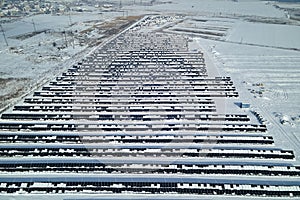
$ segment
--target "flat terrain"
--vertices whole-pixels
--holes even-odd
[[[245,100],[252,103],[252,108],[264,114],[266,122],[277,138],[277,142],[286,147],[299,151],[300,109],[299,104],[300,94],[299,90],[300,70],[300,48],[299,37],[300,30],[299,21],[289,17],[288,13],[292,7],[299,8],[299,4],[275,3],[260,1],[206,1],[192,0],[187,3],[181,0],[147,2],[134,4],[129,0],[124,2],[124,6],[114,11],[104,12],[94,9],[88,13],[71,13],[59,16],[45,15],[35,15],[3,24],[9,46],[5,45],[4,38],[0,36],[0,99],[1,97],[0,108],[5,109],[16,102],[23,96],[59,74],[81,58],[99,44],[120,31],[141,17],[146,14],[163,14],[171,17],[158,21],[150,28],[155,31],[182,34],[190,37],[195,40],[192,48],[199,48],[204,51],[211,64],[215,65],[220,74],[227,74],[232,77],[240,92]],[[36,24],[37,33],[33,31],[32,23],[33,19]]]
[[[20,98],[52,78],[57,74],[78,61],[87,53],[100,44],[141,18],[141,16],[124,16],[123,12],[118,11],[110,12],[101,12],[95,10],[91,13],[73,13],[59,16],[55,15],[36,15],[22,18],[2,25],[4,29],[8,44],[8,47],[5,42],[4,37],[0,37],[0,110],[6,109],[7,107],[16,102]],[[35,23],[35,27],[37,31],[35,32],[31,23],[33,20]]]
[[[297,185],[295,190],[299,191],[298,167],[300,163],[300,115],[299,111],[300,49],[299,37],[300,23],[275,3],[243,0],[231,1],[177,0],[138,1],[126,0],[123,5],[110,12],[101,12],[94,8],[91,12],[73,13],[59,16],[45,15],[30,16],[3,24],[9,46],[0,43],[0,83],[1,107],[5,112],[1,121],[2,131],[11,142],[2,142],[2,160],[7,163],[23,163],[24,165],[11,172],[2,165],[2,177],[12,182],[11,187],[15,189],[14,179],[32,179],[36,188],[59,187],[51,184],[56,179],[63,182],[65,177],[81,188],[80,181],[94,180],[99,182],[107,180],[117,182],[113,187],[124,188],[124,185],[116,185],[120,179],[124,182],[161,181],[165,178],[178,183],[197,180],[204,187],[215,187],[216,182],[224,183],[229,191],[240,191],[245,189],[286,190],[285,185]],[[204,53],[205,67],[199,71],[182,71],[176,63],[174,68],[161,61],[162,65],[146,53],[128,51],[141,46],[140,40],[147,46],[162,47],[170,32],[176,41],[164,48],[188,51],[192,54]],[[219,94],[232,95],[225,100],[214,96],[213,115],[208,115],[198,107],[177,107],[169,104],[162,108],[158,102],[165,98],[181,100],[186,105],[195,104],[204,93]],[[217,86],[206,87],[207,81],[198,87],[198,91],[192,89],[183,77],[188,75],[198,79],[200,74],[210,77],[223,77],[229,92],[225,92]],[[185,163],[198,163],[216,171],[211,173],[181,174],[178,170]],[[206,198],[211,199],[224,199],[224,194],[233,199],[266,199],[261,193],[259,197],[238,196],[229,192]],[[86,191],[82,191],[82,198],[96,197],[98,190],[93,186]],[[149,199],[173,199],[172,192],[168,194],[149,194]],[[155,140],[167,141],[166,133],[177,135],[173,142],[164,146]],[[187,130],[200,131],[198,144],[188,143],[195,141]],[[162,170],[161,174],[152,173],[154,167],[161,168],[173,167],[169,175]],[[64,197],[71,199],[76,198],[72,183]],[[185,114],[184,118],[167,113],[177,109]],[[148,59],[148,65],[135,69],[136,60],[143,62]],[[27,193],[15,199],[28,199],[40,196]],[[107,162],[109,167],[104,168],[88,163]],[[235,114],[241,114],[236,118],[243,120],[242,114],[247,116],[248,122],[235,121]],[[238,106],[240,102],[249,103],[251,108],[243,109]],[[26,163],[42,163],[34,166],[37,171],[33,172],[31,166],[26,168]],[[151,83],[157,74],[162,74],[157,85]],[[131,29],[127,27],[142,18],[145,19]],[[292,198],[293,193],[288,193],[278,199]],[[60,193],[45,198],[60,199]],[[49,162],[64,164],[51,168]],[[36,22],[37,31],[32,30],[32,20]],[[137,170],[128,175],[124,168]],[[28,154],[20,148],[32,147]],[[195,121],[195,108],[201,113]],[[171,148],[189,152],[188,156]],[[145,98],[140,102],[135,102],[139,95]],[[190,195],[189,199],[200,199],[197,195]],[[79,66],[73,64],[86,58]],[[185,165],[190,171],[195,165]],[[113,197],[127,199],[120,194]],[[178,200],[187,198],[178,194]],[[76,167],[73,162],[83,162]],[[234,114],[225,118],[224,113]],[[25,94],[28,100],[22,104]],[[221,79],[217,78],[212,80],[219,83]],[[16,132],[21,135],[12,138]],[[141,197],[133,194],[133,199]],[[213,152],[217,155],[208,158]],[[159,134],[152,137],[158,129]],[[151,84],[143,83],[147,79]],[[100,198],[107,198],[104,193]],[[54,145],[60,148],[53,150]],[[17,104],[14,111],[12,105]],[[6,144],[11,148],[8,152]]]

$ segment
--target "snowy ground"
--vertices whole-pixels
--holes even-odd
[[[287,19],[283,10],[276,9],[273,5],[260,1],[241,1],[235,2],[226,0],[222,1],[218,0],[203,1],[199,0],[190,0],[188,4],[183,0],[172,0],[173,4],[168,3],[151,6],[144,6],[138,5],[125,7],[131,15],[139,15],[147,13],[156,13],[169,14],[180,13],[188,16],[179,16],[157,26],[157,31],[175,32],[191,36],[193,40],[190,46],[191,50],[203,50],[208,68],[214,68],[209,71],[210,75],[231,76],[239,92],[240,98],[235,101],[243,101],[251,103],[251,110],[243,110],[248,113],[252,110],[258,112],[267,120],[268,132],[274,137],[276,146],[294,150],[297,160],[294,164],[299,165],[300,157],[300,112],[300,93],[299,89],[300,83],[300,48],[299,39],[300,31],[298,22]],[[84,55],[83,49],[90,50],[85,46],[80,46],[78,40],[75,48],[71,45],[57,53],[56,49],[51,46],[52,42],[57,40],[59,44],[63,44],[64,40],[58,29],[71,29],[76,27],[85,30],[105,19],[112,19],[117,15],[121,15],[124,13],[111,13],[111,18],[102,19],[103,16],[94,15],[86,16],[82,18],[78,17],[78,22],[82,19],[81,23],[68,27],[69,16],[61,16],[65,21],[60,21],[61,25],[48,25],[58,32],[56,36],[50,37],[45,32],[21,42],[10,37],[9,42],[22,47],[24,54],[11,52],[1,40],[0,67],[0,76],[1,94],[8,94],[23,87],[26,82],[34,86],[37,81],[44,77],[53,77],[53,74],[59,73]],[[41,53],[45,58],[48,52],[62,56],[56,60],[48,60],[35,63],[38,59],[29,59]],[[223,110],[230,109],[240,110],[234,105],[235,99],[224,104]],[[42,48],[33,42],[38,41],[47,43],[46,39],[50,45]],[[88,35],[95,38],[101,36],[101,33],[92,32]],[[210,199],[224,199],[224,195],[215,197],[206,197]],[[99,198],[95,195],[85,195],[86,198]],[[117,195],[116,199],[126,198],[123,195]],[[59,199],[60,195],[53,195],[52,199]],[[78,196],[69,195],[67,199],[73,199]],[[223,33],[215,38],[214,33]],[[190,196],[190,199],[198,199],[199,197]],[[20,35],[25,28],[19,30]],[[240,197],[230,197],[234,199],[240,199]],[[279,23],[290,22],[284,25]],[[32,198],[29,194],[26,199]],[[154,194],[153,199],[158,198]],[[242,199],[254,199],[246,197]],[[101,19],[97,21],[97,16]],[[7,82],[2,82],[4,78]],[[36,16],[43,18],[45,16]],[[32,26],[28,24],[24,26]],[[79,52],[83,52],[75,56]]]
[[[72,12],[65,15],[37,15],[28,17],[8,23],[2,24],[7,39],[8,47],[3,37],[0,35],[0,110],[5,108],[11,103],[13,104],[19,97],[35,88],[40,83],[53,77],[80,59],[97,44],[113,34],[117,33],[119,26],[126,25],[132,18],[121,19],[117,17],[123,17],[124,12],[115,11],[111,12],[100,12],[96,9],[91,12],[81,13]]]
[[[299,162],[300,138],[300,120],[299,105],[300,93],[299,89],[300,71],[300,42],[299,38],[300,32],[300,22],[295,20],[288,19],[288,16],[285,10],[276,8],[275,4],[262,1],[199,1],[191,0],[188,4],[181,0],[174,0],[170,3],[145,7],[144,6],[128,7],[131,11],[145,9],[149,12],[159,12],[172,15],[181,14],[181,18],[175,19],[173,24],[159,25],[162,31],[189,35],[198,43],[198,47],[204,51],[208,65],[212,64],[216,65],[219,71],[214,73],[232,77],[239,91],[242,100],[251,103],[251,110],[262,114],[268,126],[269,132],[275,137],[276,145],[295,150]],[[231,109],[232,105],[225,105]],[[195,45],[191,49],[197,48]]]
[[[300,137],[300,122],[299,104],[300,94],[299,90],[300,70],[299,66],[300,62],[300,22],[288,18],[286,11],[276,8],[273,3],[262,1],[238,0],[240,1],[218,0],[207,1],[201,0],[191,0],[187,3],[183,0],[173,0],[169,1],[157,0],[152,5],[146,0],[128,6],[126,3],[133,4],[132,0],[124,0],[123,12],[97,12],[76,14],[61,16],[39,15],[4,25],[9,45],[15,49],[7,48],[2,36],[0,39],[0,66],[1,84],[0,91],[2,96],[15,97],[19,96],[24,85],[34,86],[36,82],[46,77],[51,77],[61,71],[84,54],[77,54],[88,47],[81,44],[79,34],[74,40],[71,34],[63,35],[63,31],[82,32],[81,37],[97,39],[102,36],[102,32],[94,31],[90,28],[111,20],[118,16],[126,14],[134,16],[152,13],[175,16],[172,20],[157,25],[157,31],[174,32],[191,36],[199,46],[194,48],[201,48],[210,62],[215,64],[222,75],[227,75],[232,77],[244,100],[252,103],[252,109],[262,113],[268,122],[270,132],[277,137],[276,141],[284,147],[299,149]],[[50,30],[50,32],[45,32],[23,40],[14,38],[33,31],[32,19],[35,23],[38,30]],[[58,50],[53,45],[53,41],[64,48]],[[1,103],[5,104],[8,99],[2,98]],[[110,24],[105,29],[109,29],[114,24]],[[63,47],[67,39],[68,47]]]

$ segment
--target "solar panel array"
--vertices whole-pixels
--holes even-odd
[[[80,62],[70,68],[64,73],[25,99],[21,104],[14,106],[13,110],[2,114],[0,124],[0,195],[21,194],[59,194],[64,195],[76,193],[77,197],[84,194],[113,194],[125,193],[129,195],[142,194],[153,194],[162,195],[166,194],[183,195],[187,198],[195,195],[200,197],[206,195],[287,197],[300,196],[300,167],[292,164],[295,158],[293,151],[276,147],[272,135],[268,133],[266,125],[254,121],[245,113],[220,113],[216,101],[239,97],[230,77],[209,77],[202,52],[189,51],[188,46],[189,39],[182,36],[143,31],[143,26],[152,18],[145,18],[135,26],[90,54]]]

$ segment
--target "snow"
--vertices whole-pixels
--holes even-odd
[[[278,47],[293,48],[300,49],[300,42],[299,38],[300,32],[300,26],[286,25],[271,24],[261,23],[245,22],[241,22],[235,27],[230,35],[227,40],[228,41],[246,44],[251,44],[264,45],[274,47]]]
[[[300,53],[296,51],[273,48],[235,44],[224,42],[207,40],[198,38],[197,40],[206,51],[211,56],[221,73],[231,76],[240,94],[240,98],[245,101],[250,102],[254,110],[261,114],[269,123],[268,128],[278,146],[293,149],[299,160],[299,143],[300,135],[298,134],[300,126],[298,118],[300,109],[299,104],[300,95],[299,90],[300,71],[299,67],[300,59]],[[294,118],[293,122],[281,124],[282,116],[289,119]],[[257,93],[250,93],[253,91],[263,91],[261,96]],[[262,82],[263,87],[255,85]],[[217,54],[212,52],[219,52]]]
[[[193,15],[252,15],[270,17],[283,17],[285,16],[283,11],[275,9],[273,6],[262,1],[256,0],[244,0],[237,2],[225,0],[209,0],[211,1],[203,0],[189,0],[188,3],[183,0],[173,0],[164,2],[171,2],[173,3],[168,3],[151,6],[128,6],[124,8],[128,9],[132,9],[152,11],[162,11],[166,13],[181,13]]]
[[[235,84],[240,94],[240,101],[251,103],[251,109],[243,112],[253,112],[261,114],[268,126],[269,132],[274,137],[276,145],[294,150],[299,163],[300,146],[299,145],[300,141],[299,104],[300,94],[299,90],[300,70],[299,66],[300,60],[300,39],[299,41],[300,29],[299,22],[294,20],[288,20],[285,11],[277,8],[273,5],[279,3],[272,3],[265,1],[254,1],[240,0],[236,2],[232,1],[208,1],[192,0],[187,3],[182,0],[172,0],[171,3],[159,4],[152,6],[143,6],[137,5],[125,7],[132,12],[140,12],[144,11],[150,13],[160,12],[166,14],[174,15],[179,13],[187,15],[182,22],[175,21],[173,26],[167,28],[163,31],[170,32],[174,32],[182,34],[187,34],[193,38],[195,42],[189,45],[191,50],[203,50],[205,59],[209,69],[208,74],[219,74],[232,77]],[[209,34],[203,35],[195,33],[191,34],[189,31],[219,30],[223,28],[222,32],[225,36],[206,39]],[[233,106],[234,102],[216,102],[218,110],[236,110],[237,108]],[[188,31],[175,31],[175,28],[181,28]],[[283,118],[289,119],[287,123],[281,123]],[[289,7],[294,7],[299,6],[299,4],[293,4]],[[206,21],[198,21],[194,19],[201,19]]]
[[[88,47],[88,42],[83,43],[81,40],[86,41],[91,41],[95,38],[102,38],[102,30],[84,33],[91,30],[95,25],[100,27],[105,22],[110,22],[117,17],[123,16],[123,12],[107,12],[99,13],[99,9],[92,12],[80,13],[72,13],[64,15],[37,15],[25,17],[22,19],[2,24],[9,46],[6,45],[3,35],[0,36],[0,79],[1,83],[0,88],[0,98],[1,96],[0,110],[4,108],[10,103],[17,101],[17,98],[27,93],[66,69],[81,59],[92,48]],[[34,29],[33,22],[38,33],[34,34]],[[28,34],[34,35],[29,37]],[[66,30],[66,34],[62,33]]]
[[[183,0],[172,0],[173,3],[159,4],[152,6],[143,6],[139,5],[125,6],[131,14],[151,13],[155,12],[167,14],[182,13],[189,15],[183,22],[163,31],[171,31],[175,27],[185,28],[190,25],[189,30],[210,28],[226,26],[225,37],[205,39],[195,34],[189,48],[204,51],[204,56],[209,69],[208,74],[213,75],[231,76],[240,94],[240,99],[216,102],[218,110],[222,112],[231,111],[245,112],[254,118],[250,111],[256,111],[267,120],[269,134],[274,137],[276,147],[291,149],[295,152],[297,160],[290,162],[299,165],[300,161],[300,112],[300,106],[299,102],[300,96],[299,88],[300,84],[300,51],[300,42],[299,38],[300,26],[255,22],[247,22],[243,15],[254,19],[259,17],[276,18],[282,20],[286,20],[284,12],[262,1],[217,1],[191,0],[187,3]],[[74,49],[70,46],[58,52],[51,45],[53,41],[64,43],[61,35],[50,35],[46,33],[42,33],[22,41],[9,38],[8,43],[23,49],[24,54],[13,53],[6,47],[2,37],[0,35],[0,72],[1,78],[17,78],[22,80],[14,82],[20,85],[26,80],[28,84],[34,85],[40,78],[51,77],[71,65],[76,54],[88,47],[76,45]],[[61,16],[39,15],[23,19],[27,22],[19,21],[3,25],[8,37],[15,36],[32,31],[32,18],[36,22],[38,29],[53,29],[57,32],[64,29],[71,30],[79,29],[84,30],[94,24],[111,19],[124,13],[84,13],[80,15],[72,15],[72,23],[79,22],[70,28],[68,16]],[[39,54],[43,57],[48,56],[47,52],[59,56],[58,60],[46,61],[34,64],[31,58],[36,61]],[[250,110],[241,110],[233,103],[238,101],[243,102],[249,102],[251,106]],[[189,19],[205,15],[210,24],[197,23]],[[0,89],[0,94],[6,94],[18,85],[11,84]],[[153,199],[158,198],[168,198],[168,195],[161,196],[152,194]],[[16,197],[16,199],[32,199],[31,194],[24,197]],[[52,195],[49,199],[61,199],[62,196]],[[39,47],[37,41],[43,42],[46,46]],[[64,195],[71,199],[77,197],[74,195]],[[199,195],[195,197],[191,195],[191,199],[199,199]],[[126,198],[123,196],[116,196],[116,199]],[[213,196],[214,199],[225,198]],[[241,197],[230,197],[238,200]],[[195,28],[191,23],[197,24]],[[87,198],[93,196],[86,194]],[[175,21],[182,18],[174,18]],[[93,37],[101,36],[97,34]],[[245,159],[245,163],[250,161]]]

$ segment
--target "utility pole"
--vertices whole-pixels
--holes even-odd
[[[71,27],[72,23],[70,12],[68,13],[69,17],[69,21]]]
[[[61,33],[63,33],[65,41],[66,47],[68,47],[67,36],[66,35],[66,31],[65,30]]]
[[[35,24],[33,19],[32,18],[33,29],[34,27],[34,32],[38,31],[36,29],[36,28]]]
[[[2,34],[3,34],[4,39],[7,46],[9,46],[6,38],[5,32],[1,24],[0,25]]]
[[[122,7],[122,1],[120,0],[119,5],[119,9],[123,8]]]
[[[71,32],[72,40],[72,44],[74,50],[75,48],[75,43],[74,34],[71,30],[70,34]]]

